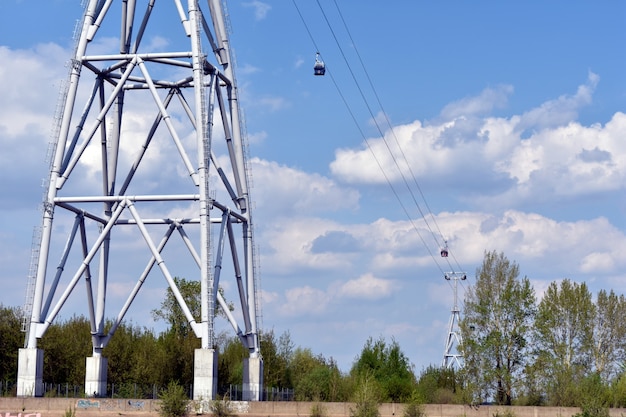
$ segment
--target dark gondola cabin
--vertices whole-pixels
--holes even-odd
[[[316,55],[314,67],[314,75],[317,76],[323,76],[325,73],[325,66],[324,62],[320,59],[320,54],[316,52]]]
[[[448,257],[448,250],[447,248],[443,248],[440,253],[441,255],[441,257]]]

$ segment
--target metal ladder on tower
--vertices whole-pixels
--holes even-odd
[[[22,320],[21,331],[27,334],[30,326],[34,297],[35,286],[36,280],[41,243],[42,230],[41,226],[35,226],[32,237],[31,254],[26,290],[24,306],[22,312]]]

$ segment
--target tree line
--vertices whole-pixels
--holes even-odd
[[[476,282],[466,290],[460,324],[462,344],[458,347],[464,358],[464,366],[459,370],[432,365],[417,373],[396,341],[369,337],[348,372],[342,372],[332,358],[295,345],[288,331],[278,335],[271,330],[260,334],[265,387],[293,389],[295,401],[439,403],[476,404],[488,402],[504,405],[543,405],[606,408],[626,406],[626,299],[612,291],[601,290],[594,298],[585,283],[577,283],[566,279],[550,284],[539,299],[528,278],[519,276],[519,266],[499,252],[485,252],[483,263],[476,271]],[[108,382],[120,387],[137,384],[165,387],[173,381],[188,387],[193,383],[193,351],[200,346],[169,289],[160,309],[153,312],[154,317],[165,321],[169,327],[157,335],[150,329],[129,323],[120,326],[103,353],[108,359]],[[53,324],[38,344],[44,351],[44,381],[56,383],[83,384],[85,375],[85,357],[92,355],[88,318],[76,315],[70,319]],[[16,379],[18,349],[23,345],[20,308],[0,306],[0,381],[11,381]],[[249,354],[235,335],[217,334],[215,347],[218,351],[218,392],[225,393],[231,385],[240,385],[243,378],[243,361]],[[176,278],[178,286],[193,312],[200,305],[193,300],[199,292],[199,282]]]
[[[462,351],[465,361],[462,376],[466,402],[494,401],[498,404],[545,405],[560,406],[623,407],[626,403],[626,298],[612,291],[600,290],[594,299],[586,283],[577,283],[567,279],[550,283],[539,301],[528,277],[519,277],[519,266],[501,254],[494,251],[485,253],[483,263],[477,270],[475,284],[466,292],[461,323]]]
[[[359,359],[348,374],[341,372],[335,361],[307,348],[296,347],[288,331],[278,335],[271,330],[260,335],[264,367],[265,386],[293,390],[295,401],[348,401],[353,398],[361,382],[367,380],[370,386],[368,394],[378,402],[391,401],[401,402],[409,399],[415,381],[408,358],[403,354],[397,342],[369,339],[366,343]],[[120,325],[102,354],[108,359],[108,383],[117,387],[116,395],[134,397],[137,385],[144,387],[150,395],[153,386],[165,388],[172,382],[184,387],[193,385],[193,351],[200,347],[200,340],[181,322],[156,335],[153,330],[130,323]],[[92,353],[89,319],[83,316],[75,316],[51,325],[38,346],[45,351],[43,377],[45,383],[56,384],[83,385],[85,377],[85,358]],[[24,335],[21,331],[21,312],[19,308],[0,306],[0,382],[16,381],[18,349],[23,347]],[[243,360],[248,357],[248,352],[237,337],[222,333],[215,338],[218,352],[218,394],[228,393],[231,385],[241,385],[243,378]],[[16,395],[10,392],[4,395]]]

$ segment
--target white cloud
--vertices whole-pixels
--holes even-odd
[[[323,219],[313,218],[284,218],[279,222],[267,222],[263,228],[259,230],[258,236],[263,243],[265,264],[264,271],[274,274],[291,274],[295,270],[319,271],[340,270],[349,269],[352,264],[352,257],[343,253],[325,252],[313,253],[311,249],[314,241],[329,230],[337,230],[340,226],[335,222]]]
[[[494,108],[502,108],[507,104],[508,98],[514,91],[513,86],[507,85],[502,85],[495,88],[488,88],[482,91],[478,96],[465,98],[449,104],[445,106],[441,112],[441,118],[444,120],[452,120],[459,117],[478,116],[489,114]]]
[[[280,296],[277,292],[273,291],[260,290],[260,294],[261,292],[262,305],[270,304],[273,303],[278,300]]]
[[[374,117],[374,118],[369,120],[368,124],[371,126],[388,126],[389,118],[384,112],[380,111]]]
[[[316,173],[307,173],[272,161],[262,160],[258,158],[251,158],[250,165],[253,173],[253,177],[257,207],[275,211],[275,213],[286,212],[290,215],[306,216],[314,213],[329,212],[340,210],[353,210],[358,208],[359,194],[356,190],[341,186],[331,179]]]
[[[356,299],[360,299],[375,300],[387,297],[391,295],[394,289],[395,285],[392,281],[379,278],[370,273],[367,273],[356,279],[351,280],[339,285],[335,296]]]
[[[341,308],[347,303],[357,300],[368,302],[389,298],[398,287],[394,281],[378,278],[368,273],[356,278],[345,282],[337,281],[331,283],[324,289],[309,285],[292,287],[284,291],[284,302],[279,306],[277,311],[282,315],[310,315],[314,316],[328,313],[333,308]],[[275,294],[268,297],[271,303],[275,304],[280,301]]]
[[[321,290],[308,286],[289,289],[285,291],[286,302],[281,308],[281,312],[286,315],[320,314],[325,312],[329,301],[329,298],[327,293]]]
[[[271,9],[271,7],[269,4],[256,0],[249,2],[245,2],[241,4],[245,7],[253,8],[255,13],[255,20],[262,20],[266,18],[267,14]]]
[[[261,69],[250,64],[246,64],[241,67],[237,67],[237,73],[240,75],[247,75],[256,73],[262,70],[259,70]]]
[[[290,103],[286,99],[282,97],[270,96],[263,96],[265,97],[260,97],[256,99],[257,106],[265,109],[271,112],[275,112],[286,108],[290,106]]]
[[[53,44],[39,44],[31,50],[13,50],[0,45],[0,59],[3,64],[0,68],[0,79],[5,80],[0,98],[0,130],[3,142],[26,134],[30,136],[36,135],[45,140],[45,144],[50,138],[50,127],[53,121],[55,100],[59,95],[60,82],[65,78],[66,71],[64,65],[66,54],[61,48]]]
[[[522,130],[527,129],[542,129],[560,126],[568,123],[577,118],[579,109],[591,103],[593,94],[599,81],[598,75],[589,72],[587,83],[579,86],[575,95],[563,95],[556,99],[544,102],[539,107],[532,109],[521,116],[520,124],[519,128]]]
[[[531,201],[547,201],[566,196],[574,196],[621,189],[626,178],[626,147],[622,138],[626,125],[626,115],[618,111],[605,125],[597,124],[585,126],[575,121],[579,108],[589,104],[599,78],[591,72],[587,83],[578,87],[576,94],[548,101],[526,113],[505,118],[477,117],[502,104],[513,88],[505,87],[498,90],[488,89],[475,98],[468,98],[447,106],[442,113],[444,120],[425,124],[419,121],[399,126],[385,133],[384,139],[372,137],[358,149],[337,149],[334,161],[330,165],[331,172],[338,180],[353,184],[384,184],[389,180],[397,186],[403,182],[412,184],[414,178],[444,187],[458,187],[462,184],[466,198],[471,198],[476,204],[509,207]]]
[[[252,145],[257,144],[263,143],[268,136],[267,132],[263,131],[258,132],[248,133],[247,137],[248,141],[248,143]]]

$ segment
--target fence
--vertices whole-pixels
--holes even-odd
[[[293,389],[285,388],[280,388],[268,387],[263,389],[261,397],[261,401],[294,401],[295,397]],[[221,397],[225,396],[232,401],[243,401],[243,390],[241,386],[237,385],[229,385],[228,390],[219,390],[217,395]]]
[[[15,396],[17,391],[16,390],[16,385],[14,382],[10,381],[0,381],[0,396],[5,397],[11,396]]]
[[[158,399],[161,391],[165,388],[155,384],[124,383],[118,384],[111,383],[107,385],[107,393],[105,398]],[[59,398],[86,398],[84,385],[80,384],[58,383],[44,383],[44,397]],[[294,401],[295,397],[293,389],[285,388],[265,387],[261,396],[261,401]],[[217,394],[220,398],[225,396],[232,401],[239,401],[243,400],[243,388],[239,385],[228,385],[230,386],[218,390]],[[0,381],[0,396],[5,397],[17,396],[17,384],[12,381]],[[190,399],[193,395],[193,384],[187,388],[187,394]]]

